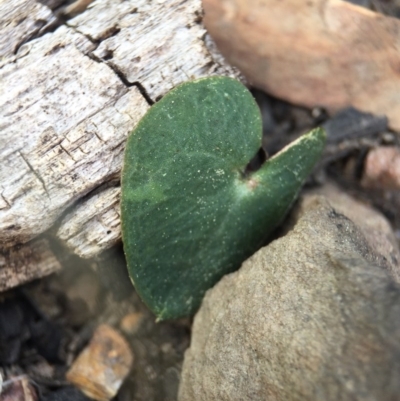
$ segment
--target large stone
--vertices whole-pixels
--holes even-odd
[[[325,198],[315,197],[303,210],[296,225],[286,236],[273,242],[246,261],[240,270],[223,278],[206,296],[194,322],[191,346],[186,352],[179,397],[179,401],[294,400],[326,401],[333,400],[400,400],[400,288],[391,275],[392,268],[383,256],[375,252],[356,225],[332,208]]]
[[[355,223],[365,237],[368,243],[375,252],[383,256],[386,260],[390,273],[397,282],[400,283],[400,254],[398,242],[393,232],[391,225],[384,215],[370,205],[353,197],[331,182],[314,190],[303,196],[300,203],[299,212],[303,213],[307,206],[312,200],[314,194],[323,195],[328,199],[330,204],[335,210],[348,218]]]

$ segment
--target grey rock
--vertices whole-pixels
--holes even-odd
[[[302,197],[300,204],[300,213],[304,213],[307,208],[308,203],[313,201],[313,195],[321,195],[327,198],[331,206],[338,212],[342,214],[354,222],[363,234],[375,253],[382,255],[385,260],[384,264],[396,282],[400,283],[400,252],[398,242],[394,234],[391,226],[388,220],[378,211],[368,204],[357,199],[351,196],[333,183],[329,183],[309,193]]]
[[[262,249],[244,263],[240,270],[224,277],[213,289],[209,290],[194,321],[191,347],[186,351],[179,393],[179,401],[255,401],[302,400],[323,401],[352,400],[373,401],[400,400],[400,288],[391,275],[389,265],[384,257],[375,252],[355,224],[332,208],[325,198],[315,197],[303,210],[294,228],[284,236]]]
[[[360,138],[373,137],[387,130],[388,120],[384,115],[376,115],[369,113],[362,112],[352,107],[349,107],[338,112],[334,117],[330,119],[323,125],[327,133],[327,142],[331,144],[340,142],[344,140],[348,140]]]

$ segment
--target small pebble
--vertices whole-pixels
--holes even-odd
[[[132,366],[133,360],[133,355],[126,340],[114,329],[107,325],[101,325],[96,329],[90,342],[77,358],[66,375],[68,381],[80,389],[83,393],[89,397],[99,401],[108,401],[116,395],[124,380],[128,374]]]
[[[120,327],[123,332],[128,335],[132,335],[136,334],[140,327],[143,320],[143,314],[139,312],[131,312],[133,313],[129,313],[122,318],[120,323]]]
[[[379,147],[372,150],[367,155],[364,166],[364,171],[361,183],[364,188],[375,189],[400,189],[400,148],[392,146],[390,147]]]
[[[0,401],[37,401],[38,399],[36,392],[32,385],[30,384],[27,376],[17,376],[4,381],[0,387]]]
[[[390,132],[386,132],[382,134],[381,137],[384,144],[391,145],[395,143],[396,139],[396,135]]]

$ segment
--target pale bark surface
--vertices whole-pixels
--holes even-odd
[[[39,33],[46,25],[55,19],[50,9],[35,1],[19,0],[0,0],[0,65],[3,65],[15,59],[15,54],[20,46],[34,35]]]
[[[121,238],[120,215],[120,209],[119,205],[120,195],[120,187],[112,187],[98,193],[81,202],[71,213],[67,214],[63,220],[57,233],[58,237],[64,241],[69,248],[73,249],[75,253],[86,258],[94,256],[117,242]]]
[[[23,282],[29,281],[55,272],[61,269],[61,265],[53,253],[50,249],[47,239],[36,239],[30,243],[17,246],[0,252],[0,292],[18,285]]]
[[[40,36],[41,30],[56,18],[48,8],[37,2],[7,0],[0,4],[2,22],[1,26],[0,111],[0,247],[6,249],[31,240],[54,225],[58,218],[69,208],[69,212],[63,219],[57,235],[80,256],[91,257],[116,243],[120,238],[119,209],[119,190],[118,186],[125,140],[152,102],[176,85],[189,79],[215,74],[237,76],[237,71],[226,65],[211,43],[201,22],[201,0],[176,1],[117,1],[101,0],[93,2],[86,11],[62,25],[53,32]],[[39,38],[29,40],[35,33]]]

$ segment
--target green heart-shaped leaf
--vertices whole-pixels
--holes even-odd
[[[212,286],[225,274],[238,268],[245,259],[255,252],[265,239],[282,219],[295,198],[304,180],[321,154],[325,141],[325,133],[319,128],[302,137],[269,160],[257,171],[249,175],[244,174],[245,168],[261,146],[262,125],[259,110],[249,91],[240,82],[224,77],[213,77],[190,82],[178,86],[150,109],[129,137],[126,148],[122,180],[122,234],[129,272],[137,291],[159,320],[189,315],[196,311],[206,290]]]

